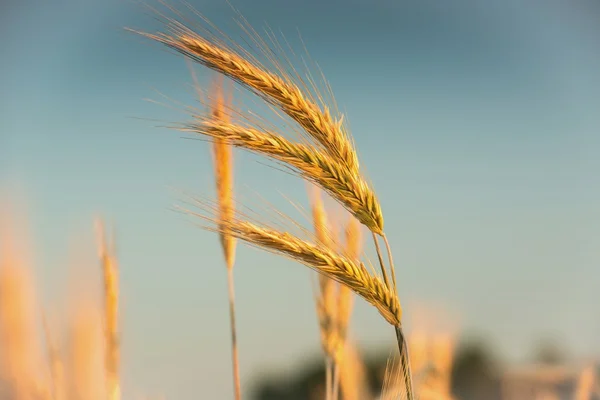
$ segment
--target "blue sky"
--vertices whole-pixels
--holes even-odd
[[[410,305],[427,302],[459,318],[465,331],[486,334],[507,360],[523,358],[540,335],[556,338],[576,355],[587,355],[599,346],[600,321],[595,291],[600,282],[600,75],[600,8],[596,1],[411,1],[367,0],[290,1],[231,1],[257,29],[266,24],[299,46],[299,31],[313,60],[321,66],[350,124],[362,162],[380,198],[397,263],[401,297],[410,322]],[[225,274],[216,237],[193,226],[189,218],[170,211],[182,198],[179,189],[210,198],[214,195],[209,149],[205,142],[184,140],[181,134],[156,126],[186,120],[180,105],[174,109],[143,100],[165,101],[158,92],[184,104],[192,104],[191,78],[185,60],[140,37],[124,31],[125,26],[149,31],[159,27],[137,2],[119,0],[47,2],[29,0],[6,4],[1,17],[0,114],[0,178],[4,186],[18,186],[26,194],[39,283],[45,299],[56,297],[63,288],[74,243],[92,243],[92,217],[99,212],[116,223],[123,281],[125,386],[130,393],[167,394],[169,398],[188,398],[198,393],[215,398],[231,397]],[[302,266],[240,246],[236,271],[242,374],[246,384],[261,370],[291,371],[319,346],[309,274]],[[256,192],[283,210],[292,210],[282,193],[307,206],[304,183],[261,164],[256,157],[236,152],[236,177],[240,200],[261,205]],[[377,313],[359,301],[354,320],[355,337],[364,346],[390,346],[393,336]],[[240,34],[232,20],[235,15],[224,0],[191,1],[192,5],[236,39]],[[196,70],[202,84],[207,84],[214,75],[201,67]]]

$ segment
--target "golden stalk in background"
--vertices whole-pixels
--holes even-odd
[[[222,138],[216,137],[213,141],[213,147],[214,171],[218,203],[218,209],[219,235],[227,269],[231,338],[232,362],[235,400],[241,400],[241,383],[239,369],[239,360],[237,342],[237,333],[235,313],[235,294],[233,268],[235,261],[235,237],[229,234],[227,222],[234,218],[235,212],[233,194],[233,163],[232,146]],[[214,91],[216,100],[212,110],[212,121],[227,123],[229,119],[225,109],[222,77],[215,85]]]
[[[365,380],[361,375],[357,369],[364,368],[358,355],[356,348],[350,345],[347,340],[349,323],[353,306],[353,296],[352,291],[347,285],[339,285],[337,300],[337,319],[336,317],[338,335],[337,336],[338,341],[335,352],[336,362],[340,367],[341,373],[339,382],[342,388],[342,392],[345,400],[353,398],[364,391],[360,379]],[[345,229],[345,253],[351,260],[360,261],[361,245],[361,240],[360,225],[355,218],[351,217]]]
[[[119,369],[120,360],[118,311],[119,307],[118,300],[118,270],[116,258],[114,252],[114,245],[113,238],[107,243],[104,225],[99,219],[96,224],[97,225],[99,245],[99,254],[103,272],[104,282],[104,298],[105,350],[106,386],[106,394],[108,400],[120,400],[121,396]]]
[[[319,293],[316,300],[317,316],[318,314],[322,347],[326,357],[326,398],[337,400],[336,384],[337,378],[336,348],[339,341],[337,338],[338,332],[337,328],[336,307],[336,282],[324,274],[318,273],[319,289]],[[317,188],[313,188],[312,195],[312,211],[314,228],[317,241],[320,245],[333,250],[334,247],[327,216],[320,193]]]

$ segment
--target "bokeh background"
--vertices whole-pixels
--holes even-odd
[[[386,218],[386,229],[395,252],[400,290],[408,331],[425,319],[431,331],[452,331],[461,343],[481,343],[505,369],[529,363],[540,343],[555,343],[567,363],[600,356],[600,315],[598,309],[600,267],[600,3],[592,0],[502,1],[309,0],[305,1],[231,0],[235,7],[259,30],[266,25],[282,35],[302,54],[302,41],[329,81],[339,106],[346,114],[363,164],[378,193]],[[186,120],[185,105],[196,105],[189,66],[182,58],[122,28],[127,27],[152,31],[161,27],[142,4],[130,0],[3,1],[0,5],[0,184],[25,199],[38,291],[46,305],[61,297],[70,270],[82,254],[94,254],[92,216],[102,214],[116,225],[123,294],[123,375],[125,399],[141,394],[220,399],[231,398],[226,278],[217,236],[197,228],[191,218],[172,211],[188,191],[206,199],[215,196],[209,145],[160,126]],[[309,270],[296,264],[243,246],[239,247],[236,275],[242,378],[248,393],[272,374],[284,383],[319,358],[319,339]],[[238,151],[235,158],[238,200],[264,207],[263,197],[282,210],[298,217],[288,198],[307,207],[306,185]],[[353,337],[365,353],[387,354],[393,347],[393,335],[377,313],[359,300],[352,322]],[[242,33],[233,20],[235,14],[225,0],[191,1],[191,5],[236,40]],[[235,91],[236,105],[266,111],[248,93]],[[200,84],[206,87],[214,75],[205,68],[196,69]]]

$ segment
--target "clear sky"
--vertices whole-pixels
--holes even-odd
[[[401,299],[410,318],[410,305],[426,301],[459,318],[462,328],[488,336],[506,359],[522,358],[539,336],[555,337],[576,354],[585,356],[600,346],[600,318],[597,292],[600,281],[600,6],[596,1],[355,0],[231,1],[256,28],[268,25],[298,45],[299,30],[312,58],[320,65],[349,121],[362,162],[380,198],[397,263]],[[210,154],[206,142],[183,140],[182,134],[154,126],[184,121],[187,114],[143,99],[165,101],[160,93],[184,104],[192,104],[191,77],[183,58],[122,29],[126,26],[151,31],[159,25],[134,1],[8,0],[0,11],[0,89],[0,177],[2,185],[18,185],[26,194],[40,288],[48,302],[62,290],[73,243],[92,242],[92,217],[99,212],[116,223],[124,302],[124,376],[127,393],[165,394],[170,398],[231,398],[225,273],[217,238],[171,210],[186,190],[210,199],[214,194]],[[236,275],[243,384],[266,370],[291,370],[319,348],[309,273],[304,267],[245,247],[239,247]],[[257,158],[236,152],[236,177],[240,199],[260,204],[256,192],[283,210],[291,209],[283,194],[307,206],[305,184],[258,162]],[[377,313],[359,301],[353,328],[357,339],[365,346],[392,344],[393,335]],[[193,6],[235,38],[240,34],[232,21],[234,14],[224,0],[191,1]],[[213,75],[201,66],[197,70],[201,83],[207,83]]]

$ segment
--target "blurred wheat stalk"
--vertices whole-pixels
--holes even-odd
[[[233,270],[235,262],[235,252],[236,242],[235,237],[228,233],[227,223],[233,219],[235,212],[233,193],[233,161],[232,146],[224,140],[218,138],[213,141],[212,151],[213,155],[214,171],[218,203],[218,218],[220,229],[219,236],[227,270],[231,339],[232,362],[234,389],[234,396],[236,400],[241,400],[241,385],[239,371],[239,361],[237,341],[237,333],[235,311],[235,295]],[[223,82],[221,78],[215,84],[213,89],[215,101],[212,107],[212,117],[215,122],[228,123],[223,90]]]
[[[104,288],[105,305],[102,309],[93,298],[79,287],[75,288],[77,297],[71,301],[72,311],[66,327],[66,345],[60,338],[60,334],[50,322],[45,311],[39,307],[31,271],[25,260],[27,250],[16,233],[16,225],[11,219],[12,213],[3,204],[0,213],[0,347],[3,353],[0,359],[0,398],[20,400],[120,400],[118,328],[118,273],[113,244],[109,245],[104,239],[103,224],[98,222],[100,261],[104,275]],[[37,345],[40,326],[43,333],[48,363],[43,362],[42,349]],[[46,363],[47,368],[40,368]]]
[[[339,399],[339,375],[346,349],[346,339],[349,322],[352,310],[352,291],[345,285],[340,285],[334,280],[323,274],[318,274],[319,292],[316,297],[316,305],[321,337],[322,346],[326,359],[326,399]],[[330,222],[318,188],[313,188],[311,195],[313,223],[317,242],[333,251],[345,253],[350,259],[359,260],[360,256],[360,226],[354,218],[350,218],[345,231],[345,249],[340,245],[340,241]],[[346,379],[342,388],[346,399],[350,382]],[[347,378],[349,371],[347,367],[345,371]],[[348,367],[348,362],[343,366]]]

